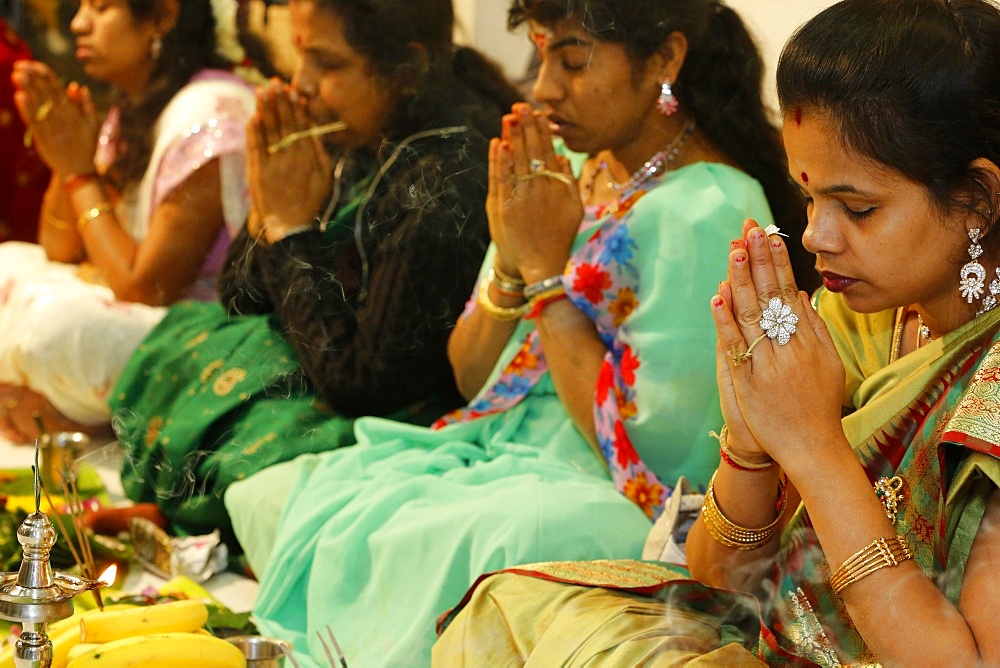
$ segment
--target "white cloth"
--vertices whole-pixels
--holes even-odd
[[[80,279],[78,266],[48,261],[40,245],[11,242],[0,245],[0,383],[25,386],[45,396],[61,413],[80,424],[95,425],[109,421],[108,396],[129,356],[165,313],[167,309],[117,301],[109,288]],[[245,125],[255,105],[252,88],[226,72],[205,71],[177,93],[156,121],[154,151],[141,183],[119,202],[117,213],[130,234],[139,242],[145,237],[152,213],[158,204],[202,165],[218,157],[226,226],[204,266],[201,279],[191,292],[192,297],[211,298],[215,295],[214,278],[228,242],[244,222],[250,204],[245,171]],[[95,162],[100,167],[107,164],[115,116],[108,116]]]

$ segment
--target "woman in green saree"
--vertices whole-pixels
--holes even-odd
[[[988,0],[910,0],[904,7],[892,0],[844,0],[803,26],[786,47],[777,72],[790,171],[809,199],[809,222],[803,244],[815,253],[824,285],[814,298],[815,313],[792,279],[783,241],[749,222],[730,256],[729,277],[711,303],[718,333],[718,373],[724,419],[721,462],[686,544],[690,577],[683,569],[645,562],[552,563],[531,565],[486,578],[468,594],[462,611],[447,616],[434,658],[442,665],[481,664],[584,665],[675,665],[700,662],[843,665],[996,665],[1000,660],[1000,637],[992,621],[1000,589],[1000,309],[995,309],[1000,288],[1000,95],[1000,10]]]
[[[220,280],[221,304],[180,303],[172,308],[129,360],[110,396],[115,431],[125,450],[123,485],[132,500],[157,503],[178,532],[201,533],[230,526],[221,496],[229,484],[272,464],[354,442],[352,424],[358,415],[388,416],[402,421],[427,423],[460,403],[446,352],[447,339],[475,279],[489,240],[485,211],[489,138],[499,131],[501,115],[518,97],[494,65],[473,49],[456,47],[452,42],[453,10],[448,0],[416,5],[405,0],[294,0],[289,6],[293,36],[300,57],[291,87],[274,80],[258,90],[257,111],[249,127],[248,176],[253,205],[246,229],[233,240]]]

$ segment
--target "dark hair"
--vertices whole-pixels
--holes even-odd
[[[456,47],[453,43],[454,14],[452,0],[310,0],[318,6],[336,13],[343,23],[345,39],[351,47],[369,61],[378,75],[399,90],[402,97],[401,103],[390,120],[389,138],[399,139],[418,129],[426,129],[426,118],[441,118],[441,109],[455,104],[469,88],[494,103],[500,112],[506,111],[522,97],[503,75],[498,66],[472,48]]]
[[[152,129],[158,116],[176,93],[199,71],[206,68],[231,69],[234,64],[228,61],[216,52],[215,20],[209,0],[181,0],[176,24],[162,39],[162,48],[146,90],[136,99],[120,93],[115,103],[120,113],[115,162],[109,168],[108,176],[113,183],[122,188],[141,179],[148,165],[152,150]],[[155,20],[163,9],[162,0],[129,0],[128,5],[135,21],[141,23]]]
[[[796,31],[782,52],[777,73],[779,102],[786,113],[817,109],[832,122],[845,146],[925,187],[935,205],[943,211],[969,210],[981,217],[987,233],[983,243],[996,251],[1000,245],[1000,233],[990,234],[996,220],[992,205],[996,195],[969,166],[973,160],[984,157],[1000,165],[1000,8],[984,0],[844,0],[819,14]]]
[[[716,0],[547,0],[514,0],[507,19],[511,30],[530,19],[547,26],[570,17],[578,18],[587,32],[599,40],[622,45],[632,61],[638,65],[654,55],[672,33],[679,30],[689,42],[683,67],[673,87],[674,93],[713,144],[728,155],[744,170],[761,183],[777,224],[790,234],[790,249],[797,277],[804,290],[818,285],[818,278],[812,270],[814,259],[800,247],[801,232],[805,229],[805,210],[801,194],[788,175],[787,162],[778,131],[771,121],[762,99],[763,62],[755,43],[739,16],[730,8]]]

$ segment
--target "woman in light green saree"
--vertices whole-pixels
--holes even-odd
[[[790,172],[810,200],[805,246],[815,253],[824,285],[811,306],[794,285],[783,241],[749,222],[730,255],[729,275],[710,304],[717,326],[720,397],[727,428],[721,435],[723,461],[708,488],[704,509],[686,539],[688,570],[643,562],[548,563],[526,566],[482,579],[457,610],[445,616],[434,656],[439,665],[682,665],[688,663],[796,665],[998,665],[1000,638],[992,621],[1000,591],[1000,414],[1000,166],[1000,8],[986,0],[909,0],[905,17],[895,0],[844,0],[806,24],[787,45],[777,72]]]

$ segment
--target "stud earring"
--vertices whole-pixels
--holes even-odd
[[[673,93],[669,77],[664,79],[661,85],[661,91],[657,101],[657,108],[658,112],[665,116],[672,116],[677,110],[679,105],[679,101]]]
[[[152,60],[156,61],[160,58],[162,51],[162,40],[159,35],[155,35],[152,40],[150,44],[150,55]]]

